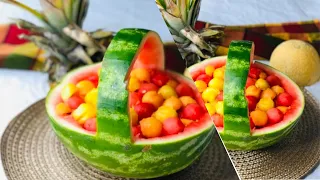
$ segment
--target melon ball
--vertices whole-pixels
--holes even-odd
[[[275,68],[289,76],[293,80],[301,87],[308,86],[315,84],[316,82],[320,80],[320,60],[319,55],[314,47],[308,43],[300,40],[287,40],[276,47],[271,56],[270,61],[270,65]]]
[[[167,119],[169,118],[173,118],[178,117],[178,115],[176,111],[171,107],[165,106],[161,106],[154,114],[155,118],[161,121],[162,122]]]
[[[140,121],[141,129],[143,136],[147,137],[148,138],[152,138],[160,136],[163,128],[162,125],[162,123],[160,121],[153,117],[151,117],[143,119]]]

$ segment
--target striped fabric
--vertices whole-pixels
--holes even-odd
[[[289,39],[297,39],[306,41],[312,44],[320,54],[320,20],[314,20],[312,21],[296,22],[277,24],[261,24],[257,25],[235,26],[226,26],[224,29],[225,37],[221,45],[218,49],[217,55],[226,55],[228,50],[229,45],[232,40],[249,40],[255,42],[255,53],[256,59],[269,59],[275,47],[282,42]],[[212,25],[212,24],[204,22],[198,21],[196,25],[196,29],[200,29]]]
[[[291,39],[298,39],[306,41],[312,44],[320,54],[320,20],[313,20],[311,21],[297,22],[273,24],[263,24],[239,26],[227,26],[224,28],[225,36],[217,51],[217,55],[227,55],[229,45],[232,40],[249,40],[255,42],[255,59],[264,59],[268,60],[270,57],[272,52],[277,45],[286,40]],[[14,25],[0,25],[0,68],[6,68],[25,69],[38,70],[41,66],[44,60],[43,56],[44,52],[39,49],[32,43],[27,42],[18,38],[18,34],[29,33],[25,30],[21,30]],[[211,23],[199,21],[196,24],[196,30],[212,25]]]
[[[20,29],[15,25],[9,24],[0,25],[0,68],[23,69],[27,69],[38,70],[42,63],[39,58],[42,53],[42,51],[32,43],[26,41],[18,38],[20,34],[29,34],[28,30]]]

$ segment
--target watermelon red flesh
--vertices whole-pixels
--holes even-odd
[[[213,125],[210,120],[204,121],[196,126],[191,126],[182,133],[175,135],[159,138],[147,139],[143,139],[133,142],[131,138],[131,132],[128,114],[128,93],[126,89],[125,77],[131,68],[132,62],[138,63],[140,59],[134,60],[141,55],[136,55],[136,52],[143,52],[141,45],[149,40],[155,41],[154,44],[161,44],[158,35],[151,31],[135,29],[126,29],[118,32],[109,47],[102,64],[102,70],[100,74],[97,118],[97,133],[93,134],[81,128],[77,127],[58,117],[54,112],[54,108],[59,99],[61,88],[71,80],[83,74],[95,65],[80,68],[70,73],[61,84],[51,91],[47,97],[46,106],[49,117],[54,130],[59,138],[70,151],[78,157],[86,162],[112,174],[125,177],[144,178],[149,178],[167,175],[183,169],[192,163],[204,150],[211,140],[214,130]],[[151,57],[155,64],[150,63],[145,68],[160,66],[159,69],[163,68],[163,56],[149,54],[149,60]],[[175,76],[182,81],[187,82],[193,85],[192,81],[172,73]],[[142,62],[138,67],[145,66]],[[162,49],[162,45],[157,48]],[[158,53],[162,50],[154,51]]]
[[[294,99],[290,109],[285,115],[283,120],[277,124],[271,125],[261,128],[252,129],[249,136],[240,136],[240,134],[235,133],[232,135],[228,135],[228,136],[224,134],[224,128],[220,127],[216,127],[223,140],[225,144],[228,149],[237,150],[247,150],[258,149],[269,146],[277,142],[283,137],[290,132],[290,131],[294,126],[302,113],[304,106],[304,97],[301,91],[297,85],[290,79],[285,75],[269,66],[258,62],[254,62],[250,67],[255,67],[260,69],[264,71],[268,74],[273,74],[280,78],[282,86]],[[211,65],[217,68],[222,66],[226,64],[227,56],[221,56],[210,59],[204,61],[200,63],[188,68],[187,75],[193,79],[197,76],[199,71],[204,71],[205,66]]]

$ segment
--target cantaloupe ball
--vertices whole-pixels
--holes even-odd
[[[182,103],[183,107],[184,107],[190,104],[196,103],[195,99],[191,98],[193,97],[187,96],[183,96],[179,98]]]
[[[221,67],[219,68],[214,71],[214,75],[212,75],[216,78],[224,79],[225,67]]]
[[[266,111],[274,107],[274,101],[270,98],[261,98],[257,104],[257,108],[263,111]]]
[[[216,113],[217,113],[222,116],[223,116],[224,112],[223,101],[218,101],[216,104]]]
[[[162,104],[164,100],[162,96],[155,91],[151,91],[147,92],[142,98],[142,102],[144,103],[147,103],[151,104],[156,108],[160,107]]]
[[[319,55],[314,47],[308,43],[300,40],[287,40],[276,47],[271,56],[270,61],[270,65],[275,68],[289,76],[293,80],[301,87],[305,86],[309,86],[314,84],[320,80],[320,60]]]
[[[262,90],[258,88],[254,85],[252,85],[248,87],[245,91],[245,95],[248,96],[252,96],[258,98],[259,98],[261,91]]]
[[[165,106],[161,106],[161,108],[160,106],[156,112],[155,111],[154,117],[162,122],[167,119],[170,118],[178,117],[178,115],[176,111],[171,107]]]
[[[201,80],[197,80],[196,82],[195,80],[195,85],[198,91],[201,93],[207,88],[207,84],[203,81]]]
[[[160,121],[153,117],[149,117],[149,118],[142,119],[140,123],[141,127],[141,131],[144,137],[151,138],[160,136],[162,131],[162,123]]]
[[[178,96],[174,88],[169,85],[165,85],[163,86],[158,90],[158,94],[163,95],[161,96],[165,99],[167,99],[173,96],[178,97]]]
[[[150,82],[150,74],[147,69],[141,68],[135,68],[137,69],[133,69],[131,72],[130,76],[133,77],[137,78],[139,81],[144,82],[142,81],[146,82]]]
[[[167,83],[167,85],[172,86],[170,87],[176,88],[178,84],[178,82],[174,80],[170,79]]]
[[[278,85],[275,86],[274,85],[271,89],[278,95],[284,92],[284,89]]]
[[[168,106],[176,110],[179,110],[183,105],[180,99],[174,96],[171,96],[171,97],[165,100],[163,104],[163,106]]]
[[[220,93],[219,90],[215,89],[211,87],[209,87],[205,89],[202,94],[202,99],[206,102],[214,102],[218,94]]]
[[[140,85],[140,81],[136,78],[135,77],[131,77],[129,80],[128,89],[130,92],[133,92],[139,89],[141,84]]]
[[[265,90],[261,93],[261,98],[269,98],[274,99],[276,96],[277,95],[276,92],[275,92],[271,89],[269,88]]]
[[[212,77],[215,70],[214,66],[210,65],[209,65],[205,67],[205,72],[208,76]]]
[[[216,89],[220,91],[223,90],[224,86],[224,82],[223,79],[219,78],[215,78],[217,77],[214,78],[210,81],[208,85],[210,85],[208,86]]]
[[[214,103],[205,103],[205,106],[210,116],[214,114],[215,114],[216,110],[216,104]]]
[[[260,78],[256,81],[255,85],[256,87],[262,89],[260,90],[265,90],[269,88],[270,87],[268,83],[265,79]]]

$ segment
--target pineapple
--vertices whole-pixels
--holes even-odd
[[[54,83],[59,81],[65,74],[73,68],[83,65],[90,64],[101,61],[104,53],[111,40],[113,37],[114,33],[100,29],[94,32],[87,32],[82,29],[82,25],[87,13],[87,11],[89,4],[89,0],[40,0],[42,11],[38,11],[24,4],[15,0],[0,0],[0,2],[3,2],[15,5],[31,13],[41,21],[45,26],[38,26],[22,19],[14,19],[18,27],[26,29],[30,31],[32,35],[21,35],[19,38],[27,39],[45,51],[47,55],[43,68],[44,71],[49,73],[50,81]]]
[[[223,36],[222,26],[211,26],[202,30],[198,32],[193,29],[197,20],[200,9],[201,0],[155,0],[158,7],[167,26],[168,26],[169,30],[172,35],[174,40],[177,45],[182,57],[185,61],[187,67],[188,67],[204,59],[210,58],[215,56],[215,52],[217,48],[217,44]]]

